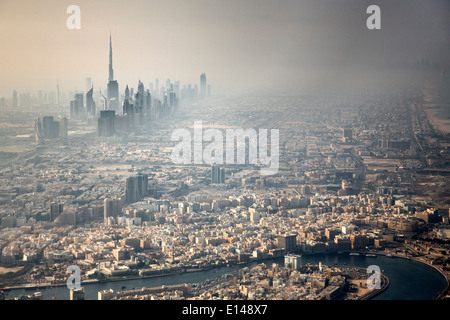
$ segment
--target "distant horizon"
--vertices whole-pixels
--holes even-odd
[[[360,86],[364,88],[390,81],[394,84],[404,83],[404,79],[412,78],[415,72],[410,68],[423,58],[448,68],[450,52],[449,22],[450,4],[442,0],[424,3],[420,1],[378,1],[381,11],[381,30],[369,30],[366,26],[368,4],[353,0],[343,3],[332,1],[325,2],[284,0],[277,2],[266,0],[226,1],[174,1],[170,3],[150,3],[144,0],[96,2],[78,0],[81,13],[81,30],[69,30],[65,24],[69,16],[66,11],[71,2],[46,0],[24,4],[9,0],[0,3],[0,40],[6,48],[0,54],[1,64],[0,97],[11,98],[14,88],[20,93],[56,90],[57,80],[62,92],[85,91],[85,79],[90,76],[95,88],[106,89],[108,74],[109,38],[111,33],[114,53],[114,75],[119,84],[119,93],[123,94],[126,84],[135,88],[140,79],[146,87],[158,77],[161,85],[168,79],[185,84],[199,84],[200,74],[205,73],[214,94],[230,94],[280,92],[299,92],[324,88]],[[391,66],[403,66],[394,71]]]

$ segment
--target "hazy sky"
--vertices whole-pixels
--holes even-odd
[[[62,90],[85,90],[85,77],[91,77],[95,87],[106,87],[108,70],[109,33],[112,33],[114,56],[114,74],[122,94],[126,84],[136,88],[139,79],[146,87],[158,77],[161,85],[168,78],[186,83],[198,84],[200,74],[205,72],[214,92],[242,89],[290,88],[294,90],[309,86],[325,86],[354,79],[357,83],[365,79],[388,77],[392,74],[391,64],[415,62],[423,56],[443,64],[450,55],[450,1],[442,0],[419,1],[311,0],[177,0],[173,1],[133,0],[124,1],[46,0],[34,1],[0,0],[0,96],[11,97],[14,87],[20,92],[55,89],[57,79]],[[67,7],[76,3],[81,9],[81,30],[70,30],[66,27]],[[367,7],[373,3],[381,7],[381,30],[367,30]]]

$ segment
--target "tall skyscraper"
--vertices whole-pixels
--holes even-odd
[[[57,202],[52,202],[50,205],[50,221],[54,221],[63,211],[63,205],[61,204],[55,203]]]
[[[57,103],[59,106],[61,102],[60,99],[60,95],[59,84],[57,80],[57,85],[56,90],[57,88],[57,94],[56,92],[57,96]]]
[[[60,120],[59,131],[59,137],[62,139],[67,139],[68,137],[68,120],[67,118],[63,118]]]
[[[104,209],[103,207],[104,213],[104,218],[106,221],[108,217],[113,217],[115,216],[114,207],[114,200],[110,198],[105,198],[104,201]]]
[[[109,75],[107,87],[107,93],[108,107],[110,110],[114,110],[118,112],[119,112],[119,105],[120,107],[119,98],[119,92],[118,83],[114,78],[114,74],[112,60],[112,45],[111,34],[110,37],[110,43],[109,64]]]
[[[140,80],[138,84],[138,89],[136,94],[135,97],[135,110],[137,114],[138,120],[138,122],[141,126],[144,122],[144,86],[143,84]]]
[[[40,118],[37,118],[35,121],[35,128],[34,126],[35,134],[36,144],[39,145],[40,145],[44,144],[44,140],[42,124]]]
[[[100,118],[98,118],[98,136],[102,137],[108,137],[114,135],[115,130],[114,129],[115,115],[115,111],[111,110],[101,110],[100,113]]]
[[[84,98],[83,93],[79,93],[75,94],[75,100],[70,101],[70,117],[73,119],[80,120],[84,119]]]
[[[86,91],[89,91],[92,87],[92,81],[90,77],[87,77],[86,80]]]
[[[151,90],[147,90],[145,94],[145,100],[144,98],[145,103],[146,113],[147,119],[149,120],[153,118],[152,113],[152,97],[150,91]]]
[[[148,195],[148,174],[139,174],[139,175],[132,177],[127,178],[126,183],[126,194],[125,199],[126,203],[131,203],[136,202],[141,200]]]
[[[200,93],[199,98],[201,99],[205,99],[206,97],[207,84],[206,75],[205,73],[202,73],[200,77]]]
[[[221,167],[217,165],[213,164],[211,167],[211,184],[221,184],[225,183],[225,168]]]
[[[114,79],[113,63],[112,52],[112,37],[110,33],[110,44],[109,61],[109,74],[108,81],[113,81]]]
[[[86,110],[88,114],[88,115],[95,116],[96,112],[96,105],[93,98],[93,87],[91,87],[86,94]]]
[[[47,139],[58,138],[59,136],[60,127],[60,123],[58,121],[54,121],[54,120],[53,116],[44,116],[43,119],[43,137]]]
[[[129,100],[130,98],[130,91],[128,86],[127,84],[125,91],[125,100]]]

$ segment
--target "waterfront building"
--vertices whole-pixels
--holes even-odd
[[[279,249],[283,249],[286,253],[292,252],[297,250],[297,246],[296,237],[298,237],[294,234],[284,234],[282,235],[278,235],[277,238],[277,246]]]
[[[70,300],[84,300],[85,298],[85,294],[83,286],[82,288],[76,289],[71,289],[70,292]]]
[[[286,255],[284,260],[285,264],[285,267],[293,269],[299,271],[301,268],[301,255],[291,254],[287,255]]]

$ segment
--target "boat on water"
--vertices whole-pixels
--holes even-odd
[[[376,259],[377,255],[373,254],[366,254],[366,257],[375,257]]]
[[[348,255],[354,256],[358,256],[361,254],[353,252]]]
[[[386,257],[393,257],[393,255],[391,254],[386,254]]]

